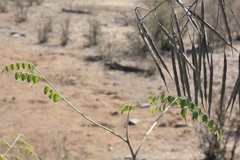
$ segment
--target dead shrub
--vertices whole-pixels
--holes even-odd
[[[67,45],[67,43],[69,39],[68,34],[69,36],[69,28],[70,20],[71,19],[67,18],[61,23],[61,33],[62,31],[61,38],[61,45],[63,46]]]
[[[15,12],[16,22],[25,22],[27,20],[27,16],[29,5],[29,4],[24,2],[20,0],[16,0],[15,3],[15,8],[16,6]]]
[[[128,44],[127,46],[131,54],[139,56],[143,58],[147,57],[148,48],[147,47],[143,41],[143,40],[137,31],[133,31],[135,32],[130,32],[126,34],[126,39],[127,37]]]
[[[41,5],[42,4],[44,0],[28,0],[30,6],[32,6],[34,1],[35,1],[37,5]]]
[[[52,29],[52,17],[44,17],[42,16],[39,21],[37,25],[38,37],[39,43],[44,43],[48,41],[48,37],[49,37],[48,35],[50,31],[51,33]]]
[[[7,6],[8,0],[0,0],[0,12],[5,13],[3,12],[7,12]]]
[[[94,19],[91,19],[88,21],[89,25],[89,34],[87,36],[89,42],[89,46],[94,46],[98,45],[98,44],[100,41],[102,34],[100,23],[96,18],[92,18]]]

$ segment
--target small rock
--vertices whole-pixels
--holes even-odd
[[[166,123],[162,123],[157,126],[159,127],[166,127],[167,126]]]
[[[12,32],[9,34],[13,37],[18,37],[23,36],[21,37],[26,37],[26,35],[22,33],[16,32]]]
[[[130,155],[126,155],[124,159],[125,160],[132,160],[132,157]]]
[[[113,148],[111,147],[108,148],[109,151],[113,151]]]
[[[141,104],[140,107],[141,108],[148,108],[150,105],[150,103],[143,103],[145,104]]]
[[[77,80],[76,79],[76,77],[72,76],[67,79],[71,81]]]
[[[128,124],[131,125],[135,125],[140,122],[140,120],[135,118],[134,119],[130,119]]]
[[[110,113],[112,114],[110,115],[114,116],[119,114],[119,112],[118,111],[114,111]]]
[[[101,102],[100,106],[103,107],[107,107],[107,103],[105,101],[101,101]]]
[[[175,126],[173,127],[177,128],[188,127],[188,125],[186,124],[175,124]]]

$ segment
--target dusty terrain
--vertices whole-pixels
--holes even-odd
[[[137,101],[143,104],[147,102],[148,95],[152,92],[161,93],[166,91],[163,83],[158,74],[149,77],[139,73],[127,73],[120,71],[107,70],[102,61],[90,62],[85,60],[87,56],[100,55],[98,47],[85,47],[88,43],[85,35],[89,33],[88,20],[94,16],[100,21],[105,43],[110,42],[115,47],[110,56],[120,62],[130,65],[140,67],[151,66],[152,60],[144,61],[135,57],[135,61],[131,61],[132,56],[124,55],[124,47],[127,43],[124,38],[126,33],[135,30],[135,26],[123,25],[121,21],[125,18],[134,19],[134,7],[142,5],[140,1],[116,0],[98,0],[96,4],[92,1],[87,2],[81,1],[80,5],[92,6],[96,12],[92,14],[74,14],[61,12],[61,8],[66,7],[71,4],[66,0],[46,0],[40,5],[33,4],[29,9],[27,21],[20,23],[15,22],[13,1],[8,3],[8,13],[0,13],[0,68],[12,63],[24,61],[33,62],[38,68],[73,105],[94,120],[120,134],[125,137],[125,130],[126,114],[120,115],[119,110],[125,104]],[[0,137],[10,141],[13,135],[20,133],[24,134],[28,142],[32,145],[39,156],[42,160],[65,159],[74,160],[84,159],[107,160],[121,160],[130,155],[127,145],[122,140],[99,128],[84,119],[62,101],[54,103],[43,94],[44,82],[32,86],[24,82],[14,80],[14,71],[0,75]],[[204,155],[198,147],[198,136],[195,130],[196,123],[189,121],[189,127],[176,128],[175,124],[185,124],[178,109],[171,109],[162,119],[150,135],[139,154],[138,159],[159,160],[202,159]],[[135,150],[145,134],[159,114],[150,115],[150,108],[137,108],[130,114],[131,118],[136,118],[140,120],[138,124],[130,127],[130,137]],[[37,25],[40,15],[53,17],[53,28],[47,43],[43,44],[38,44],[36,24]],[[60,34],[61,22],[65,17],[70,18],[70,39],[68,45],[64,47],[60,46]],[[233,76],[237,74],[237,55],[229,55],[229,61],[232,61],[230,70]],[[174,94],[174,82],[168,79],[170,92]],[[11,36],[10,32],[18,32],[23,33],[27,36]],[[221,75],[218,75],[219,81],[215,83],[215,88],[219,87]],[[221,55],[216,54],[216,62],[222,60]],[[229,87],[234,83],[229,79]],[[165,59],[170,64],[170,59]],[[118,111],[116,115],[111,114]],[[221,70],[221,66],[216,65]]]

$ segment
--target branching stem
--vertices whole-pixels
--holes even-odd
[[[17,138],[15,140],[12,145],[11,144],[5,153],[4,153],[3,157],[5,157],[9,151],[10,151],[13,146],[15,146],[16,143],[22,135],[20,134],[18,134]]]
[[[126,130],[126,136],[127,140],[126,143],[127,143],[131,153],[133,160],[135,160],[136,156],[133,151],[129,136],[129,122],[130,112],[129,110],[127,115]]]
[[[127,140],[123,137],[110,129],[98,123],[87,116],[78,109],[71,104],[67,99],[66,101],[66,98],[59,93],[59,92],[47,78],[38,70],[34,64],[33,65],[34,67],[39,73],[42,77],[42,78],[46,80],[48,84],[52,87],[52,90],[53,88],[55,92],[56,91],[65,103],[79,114],[84,118],[94,124],[105,130],[118,137],[124,141],[127,142]]]
[[[135,153],[135,155],[136,157],[138,153],[145,141],[148,136],[153,129],[156,125],[162,116],[167,112],[171,105],[172,105],[177,101],[178,97],[177,96],[174,100],[174,101],[171,102],[166,108],[159,116],[155,121],[149,130],[144,137],[142,141],[137,149]]]

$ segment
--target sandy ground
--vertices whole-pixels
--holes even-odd
[[[140,1],[116,0],[80,1],[81,5],[94,7],[94,14],[70,14],[61,12],[61,8],[70,6],[70,2],[66,0],[45,0],[43,4],[39,6],[34,3],[29,9],[27,21],[22,23],[15,22],[13,1],[8,3],[8,13],[0,13],[0,68],[12,63],[24,61],[33,62],[38,68],[73,105],[88,116],[125,137],[125,130],[126,114],[120,115],[119,110],[125,104],[137,101],[143,104],[147,102],[147,96],[152,92],[161,93],[166,91],[163,83],[158,74],[148,77],[143,74],[109,70],[104,66],[102,61],[96,62],[89,62],[85,60],[86,56],[100,55],[98,47],[84,47],[88,43],[85,35],[89,33],[88,20],[93,17],[99,19],[104,35],[104,43],[110,42],[114,45],[111,57],[124,63],[140,67],[151,66],[152,61],[135,61],[122,56],[126,45],[125,34],[137,28],[131,25],[125,26],[120,21],[127,17],[130,21],[134,21],[134,7],[142,5]],[[62,159],[77,160],[82,159],[111,160],[121,160],[130,155],[127,145],[122,140],[99,128],[84,119],[62,101],[54,103],[43,94],[43,89],[46,83],[42,82],[32,87],[27,83],[14,80],[14,71],[0,75],[0,137],[10,141],[13,135],[20,133],[24,134],[27,140],[34,148],[41,159],[45,160]],[[152,132],[139,152],[138,159],[159,160],[202,159],[204,156],[198,147],[199,141],[195,128],[196,124],[190,120],[188,127],[175,128],[175,124],[184,124],[184,120],[180,117],[180,109],[171,109],[161,120],[157,126]],[[135,150],[159,113],[151,115],[150,108],[137,108],[131,114],[131,118],[136,118],[140,120],[138,124],[130,127],[130,139]],[[53,30],[50,34],[49,41],[44,44],[38,44],[36,27],[41,16],[53,16]],[[61,24],[64,18],[70,18],[70,40],[68,46],[60,47],[60,34]],[[228,55],[233,68],[237,66],[237,56]],[[18,37],[10,36],[11,31],[25,33],[25,37]],[[174,94],[174,82],[168,78],[170,92]],[[233,76],[239,72],[235,69],[230,69]],[[221,81],[219,74],[219,79],[214,86],[218,88]],[[221,56],[216,54],[216,62],[222,60]],[[230,77],[229,86],[234,81]],[[220,70],[222,66],[216,65]],[[170,59],[166,59],[170,65]],[[116,115],[111,114],[118,111]]]

